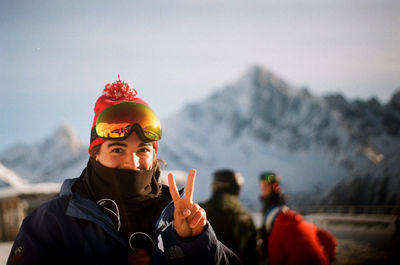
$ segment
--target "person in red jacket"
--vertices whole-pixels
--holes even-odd
[[[300,214],[290,209],[285,205],[286,201],[284,196],[280,190],[280,178],[275,172],[265,172],[260,175],[260,191],[263,204],[263,222],[262,229],[265,243],[263,245],[267,254],[268,264],[274,265],[281,264],[296,264],[321,265],[330,264],[333,260],[335,256],[337,242],[334,236],[327,231],[318,227],[314,224],[306,222]]]

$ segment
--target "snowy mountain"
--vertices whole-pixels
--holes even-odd
[[[0,199],[7,198],[24,195],[42,194],[53,194],[57,193],[60,189],[61,185],[60,183],[49,182],[33,183],[29,183],[24,179],[17,175],[17,174],[0,163]]]
[[[165,159],[168,165],[167,170],[176,170],[188,172],[189,168],[196,168],[198,172],[194,197],[197,202],[209,197],[212,174],[216,169],[229,168],[241,172],[246,179],[240,196],[248,208],[259,209],[258,194],[258,177],[261,171],[276,171],[283,176],[283,191],[289,194],[290,204],[306,203],[355,204],[365,203],[370,204],[392,203],[400,194],[400,115],[400,91],[388,103],[383,105],[374,99],[367,101],[347,101],[342,95],[332,95],[320,97],[311,94],[307,89],[293,87],[274,74],[258,66],[253,66],[235,82],[226,86],[205,98],[187,105],[179,112],[163,121],[163,138],[160,142],[159,157]],[[0,154],[0,162],[30,182],[44,182],[49,181],[60,182],[64,179],[79,176],[88,159],[87,146],[83,145],[70,126],[64,124],[40,143],[15,145]]]
[[[334,109],[340,109],[342,114],[346,117],[346,121],[347,125],[354,135],[361,139],[364,144],[363,149],[372,162],[359,165],[352,170],[350,174],[331,190],[328,195],[323,198],[322,202],[326,204],[357,204],[374,205],[385,204],[398,205],[400,201],[400,124],[400,91],[397,91],[387,104],[381,105],[377,100],[373,99],[366,102],[358,101],[350,103],[345,100],[341,95],[334,95],[325,98]]]
[[[257,207],[258,193],[258,177],[260,172],[268,170],[279,172],[283,177],[283,190],[289,194],[292,203],[306,203],[319,202],[321,197],[333,195],[328,191],[336,185],[341,185],[343,179],[357,170],[367,166],[374,167],[385,159],[385,147],[398,144],[399,136],[390,132],[398,130],[398,123],[393,118],[399,115],[398,109],[387,111],[387,117],[383,117],[380,109],[385,109],[375,100],[365,103],[358,101],[350,104],[343,97],[337,96],[322,98],[313,95],[305,89],[294,88],[272,73],[255,65],[235,83],[227,86],[201,101],[188,105],[179,113],[163,122],[165,134],[160,150],[160,155],[165,158],[171,168],[180,168],[186,170],[193,166],[198,169],[197,187],[204,192],[196,196],[201,201],[209,195],[212,171],[219,168],[230,168],[240,171],[247,179],[240,197],[250,208]],[[380,125],[372,126],[379,119]],[[395,163],[389,167],[400,167]]]
[[[3,165],[17,173],[20,176],[32,183],[43,182],[62,182],[63,179],[79,176],[82,170],[86,165],[88,157],[87,148],[82,142],[69,124],[62,124],[50,136],[39,143],[31,144],[16,144],[3,151],[0,155],[0,160]]]

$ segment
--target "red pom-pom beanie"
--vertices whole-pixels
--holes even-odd
[[[94,117],[92,125],[92,132],[90,141],[90,145],[88,149],[89,154],[92,148],[100,144],[104,143],[105,140],[99,137],[94,137],[94,132],[98,115],[105,109],[113,105],[123,102],[134,102],[142,104],[149,106],[147,102],[140,98],[136,97],[137,91],[128,83],[120,79],[118,74],[118,80],[112,83],[108,83],[105,87],[101,95],[96,102],[94,109]],[[157,141],[152,142],[155,152],[158,152],[159,145]]]

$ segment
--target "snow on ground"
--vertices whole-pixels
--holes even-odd
[[[356,240],[348,239],[341,239],[339,238],[336,258],[332,265],[350,265],[373,264],[399,264],[399,257],[393,249],[385,249],[376,248],[372,243],[362,242]]]
[[[337,255],[333,265],[359,265],[396,264],[400,264],[400,228],[396,226],[396,216],[351,215],[315,214],[304,216],[306,220],[314,223],[321,227],[326,229],[336,236],[338,242]],[[13,242],[0,242],[0,264],[5,264]],[[257,227],[261,224],[260,213],[254,213],[253,216]]]
[[[6,264],[7,259],[12,246],[12,242],[0,242],[0,264]]]

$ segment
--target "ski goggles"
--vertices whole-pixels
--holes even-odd
[[[102,111],[97,117],[95,129],[98,136],[106,140],[122,140],[127,138],[134,130],[142,140],[146,142],[157,141],[161,139],[162,134],[161,123],[153,111],[146,105],[134,102],[123,102],[111,106]]]

